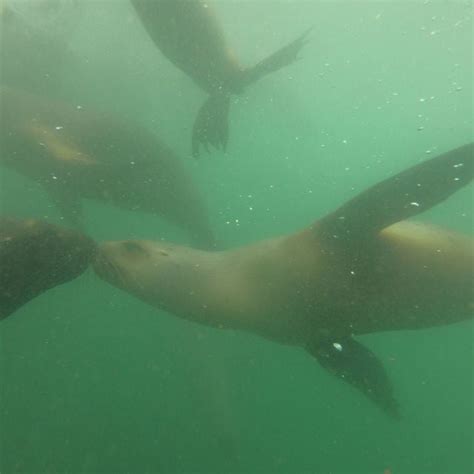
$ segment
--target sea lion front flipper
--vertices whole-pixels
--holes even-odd
[[[307,37],[312,29],[312,26],[296,39],[272,54],[258,63],[254,66],[243,71],[241,80],[240,87],[244,88],[265,76],[280,69],[289,65],[298,59],[298,54],[300,51],[308,41]]]
[[[313,229],[321,237],[326,237],[334,241],[358,243],[360,239],[375,234],[384,228],[425,211],[446,199],[457,191],[471,182],[474,177],[474,143],[469,143],[416,165],[375,185],[364,191],[313,225]]]
[[[391,417],[396,419],[400,418],[399,407],[394,397],[391,383],[383,365],[374,353],[353,338],[349,337],[337,338],[320,341],[307,347],[308,352],[316,358],[322,367],[359,390]]]
[[[199,110],[193,126],[192,139],[192,153],[195,158],[199,157],[199,149],[202,144],[208,150],[209,144],[216,149],[226,150],[228,139],[228,119],[230,104],[230,96],[224,93],[218,92],[211,95],[204,103]]]

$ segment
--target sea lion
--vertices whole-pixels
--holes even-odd
[[[0,0],[0,45],[1,83],[16,87],[20,87],[36,94],[52,96],[62,93],[63,87],[63,72],[70,72],[77,62],[78,58],[70,46],[70,40],[75,28],[79,23],[81,11],[78,0]]]
[[[353,337],[374,332],[424,328],[453,323],[472,317],[473,309],[474,243],[471,237],[423,224],[404,220],[436,205],[470,182],[474,175],[474,144],[471,143],[421,163],[373,186],[307,228],[294,234],[265,240],[245,247],[220,252],[205,252],[177,245],[146,241],[107,242],[101,245],[94,269],[101,278],[150,304],[187,319],[215,327],[249,331],[278,342],[303,347],[327,369],[353,385],[374,401],[390,415],[398,416],[399,412],[389,379],[377,357]]]
[[[6,318],[29,301],[47,290],[69,281],[81,275],[89,265],[95,253],[96,245],[92,240],[80,232],[68,229],[35,219],[18,219],[10,217],[0,217],[0,319]]]
[[[171,149],[144,128],[85,106],[74,106],[63,102],[48,100],[3,85],[0,89],[0,162],[42,184],[69,223],[81,228],[81,198],[88,198],[104,201],[127,210],[137,210],[162,216],[187,231],[198,246],[212,247],[214,240],[205,204],[196,186],[182,163]]]
[[[293,41],[251,68],[242,68],[226,43],[224,34],[213,10],[207,1],[195,0],[130,0],[150,37],[159,50],[176,66],[193,79],[195,83],[210,95],[199,111],[193,127],[192,142],[192,152],[195,157],[199,156],[200,145],[204,145],[207,150],[209,145],[219,149],[226,149],[228,138],[228,117],[231,94],[240,94],[251,84],[261,78],[294,62],[305,43],[309,30]]]

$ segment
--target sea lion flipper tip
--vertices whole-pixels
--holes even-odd
[[[351,337],[329,338],[307,347],[308,352],[316,358],[322,367],[356,388],[382,409],[387,415],[394,419],[400,419],[400,413],[398,403],[394,397],[391,382],[381,362],[373,352]]]
[[[199,151],[201,144],[209,153],[209,145],[218,150],[226,150],[228,139],[228,119],[230,104],[230,100],[229,95],[219,92],[210,96],[204,103],[199,110],[193,126],[192,137],[192,141],[193,157],[199,158]]]
[[[313,28],[313,25],[298,37],[258,63],[254,66],[243,71],[242,76],[242,88],[244,88],[250,84],[269,74],[285,67],[295,62],[298,58],[298,54],[302,48],[306,45],[309,40],[308,37]]]

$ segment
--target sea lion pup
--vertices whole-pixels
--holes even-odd
[[[0,129],[0,162],[42,184],[69,223],[81,228],[81,198],[101,200],[127,210],[136,210],[160,215],[187,231],[197,245],[207,248],[213,247],[214,240],[205,204],[197,188],[180,160],[165,144],[144,128],[83,106],[75,106],[62,102],[49,100],[5,86],[0,88],[0,116],[2,125]]]
[[[219,149],[226,149],[228,138],[228,117],[231,94],[242,94],[246,87],[263,77],[296,61],[298,53],[305,43],[309,30],[298,38],[249,69],[241,67],[227,45],[223,33],[213,10],[208,3],[200,0],[130,0],[150,37],[161,52],[176,66],[193,79],[195,83],[210,95],[199,111],[193,127],[192,142],[192,152],[195,157],[199,156],[200,145],[204,145],[207,151],[209,145]]]
[[[47,290],[69,281],[81,275],[89,265],[96,251],[96,244],[89,238],[80,232],[60,227],[40,220],[30,219],[25,220],[8,217],[0,217],[0,319],[5,318],[32,299]]]
[[[425,328],[453,323],[472,317],[473,307],[474,242],[472,238],[423,224],[404,220],[431,208],[470,182],[474,174],[474,144],[471,143],[426,161],[371,187],[303,231],[228,251],[207,252],[160,242],[130,241],[104,243],[99,248],[99,257],[94,264],[97,274],[110,283],[153,305],[187,319],[211,326],[249,331],[284,344],[302,346],[326,368],[359,389],[389,414],[396,417],[399,413],[390,382],[381,363],[373,353],[353,337],[374,332]]]

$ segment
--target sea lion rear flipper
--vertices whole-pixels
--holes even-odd
[[[351,337],[329,339],[306,347],[308,352],[316,358],[322,367],[359,390],[382,409],[389,416],[396,419],[400,417],[398,404],[394,397],[391,382],[381,362],[373,352]]]
[[[320,236],[329,238],[333,240],[357,242],[359,238],[363,238],[395,223],[423,212],[443,201],[467,184],[474,178],[474,143],[470,143],[425,161],[383,181],[364,191],[315,224],[313,228]]]
[[[308,41],[307,37],[312,29],[312,26],[296,39],[250,68],[244,70],[242,74],[242,81],[240,85],[243,88],[255,82],[261,78],[269,74],[289,65],[297,60],[299,52]]]
[[[210,145],[217,149],[226,150],[228,139],[228,119],[230,103],[230,98],[228,94],[216,92],[209,97],[200,108],[193,126],[192,139],[192,153],[195,158],[199,157],[199,151],[200,145],[204,145],[207,151]]]

